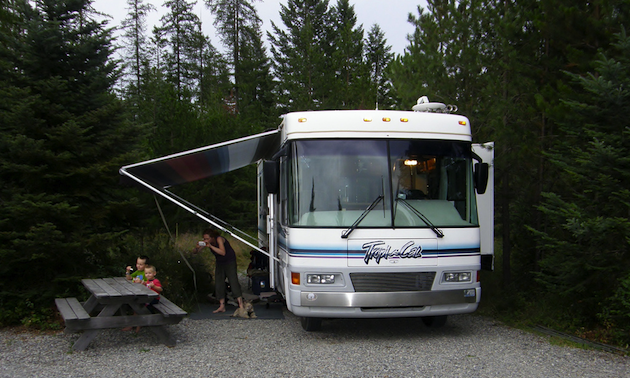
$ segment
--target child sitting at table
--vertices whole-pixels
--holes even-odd
[[[145,280],[141,282],[148,288],[158,293],[158,296],[149,303],[146,304],[146,307],[152,312],[156,312],[152,305],[158,304],[160,297],[159,295],[163,290],[162,286],[160,282],[156,277],[157,272],[155,267],[151,265],[147,265],[143,267],[143,272]],[[122,331],[129,331],[134,327],[125,327]],[[140,331],[140,325],[135,328],[136,333]]]
[[[143,282],[147,287],[159,294],[163,291],[162,286],[160,282],[156,277],[157,272],[155,267],[151,265],[147,265],[144,269],[145,279]],[[152,305],[159,303],[160,296],[159,296],[147,305],[150,310]]]
[[[149,263],[149,258],[144,255],[137,257],[136,266],[136,271],[132,273],[132,267],[127,265],[126,270],[126,279],[131,281],[135,283],[140,283],[145,280],[144,271],[146,267]]]

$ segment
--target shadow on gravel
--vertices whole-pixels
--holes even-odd
[[[321,331],[309,333],[315,335],[337,337],[345,337],[357,339],[387,339],[391,338],[400,339],[415,339],[420,336],[424,336],[428,338],[435,338],[472,335],[474,331],[462,324],[461,320],[465,319],[465,315],[449,316],[447,323],[444,326],[437,328],[426,327],[420,318],[396,318],[374,319],[323,319]]]
[[[244,320],[241,318],[236,318],[232,316],[237,307],[230,304],[226,304],[226,311],[222,313],[214,313],[213,311],[217,309],[218,305],[216,304],[200,304],[198,310],[189,314],[189,318],[193,320],[203,320],[207,319],[218,320]],[[273,319],[284,319],[283,310],[285,305],[281,304],[272,304],[268,305],[263,302],[254,304],[254,310],[258,320]]]

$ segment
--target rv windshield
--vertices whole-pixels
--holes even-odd
[[[361,139],[334,139],[330,140],[302,140],[293,142],[288,162],[289,176],[287,192],[289,222],[291,226],[320,227],[351,227],[361,216],[365,217],[354,227],[358,228],[381,227],[418,227],[422,228],[474,226],[478,224],[472,177],[470,143],[451,141]],[[384,197],[371,211],[364,213],[379,195]]]

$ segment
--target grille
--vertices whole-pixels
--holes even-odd
[[[350,277],[355,290],[355,292],[384,292],[407,291],[430,291],[436,274],[435,272],[413,272],[409,273],[350,273]]]

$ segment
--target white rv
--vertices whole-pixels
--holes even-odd
[[[493,268],[493,144],[473,145],[469,121],[466,117],[446,112],[449,107],[422,98],[412,111],[359,110],[294,112],[284,115],[277,130],[124,167],[120,173],[143,185],[270,256],[270,286],[284,297],[288,310],[301,317],[304,330],[318,330],[324,318],[421,317],[428,326],[444,325],[447,315],[473,312],[477,309],[481,294],[479,270]],[[249,243],[209,215],[168,191],[168,187],[236,169],[258,162],[259,236],[257,243]]]

